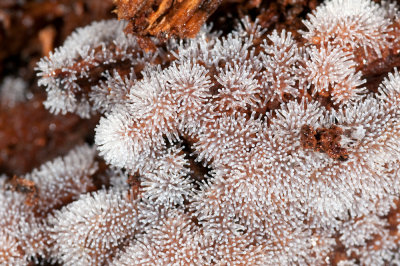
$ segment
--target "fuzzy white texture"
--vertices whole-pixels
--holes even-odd
[[[393,23],[398,19],[398,10],[390,11],[394,4],[386,2],[380,5],[368,0],[330,0],[318,7],[304,23],[308,30],[301,33],[306,43],[301,47],[288,31],[274,32],[267,36],[260,27],[245,20],[232,32],[223,37],[203,29],[195,39],[170,42],[175,60],[163,68],[148,63],[137,80],[134,74],[123,77],[116,72],[103,73],[106,80],[91,90],[89,110],[104,113],[96,129],[95,143],[100,155],[113,167],[123,168],[123,174],[116,178],[114,189],[83,196],[56,213],[50,221],[58,256],[67,264],[92,264],[113,263],[119,265],[189,265],[292,265],[310,265],[331,264],[331,256],[339,244],[348,256],[354,254],[363,265],[383,265],[395,260],[399,239],[391,233],[382,217],[389,214],[400,194],[399,164],[400,160],[400,75],[396,69],[379,85],[377,92],[365,90],[363,74],[357,67],[360,60],[355,55],[379,57],[395,41],[388,37]],[[341,128],[339,146],[347,151],[348,158],[340,160],[321,150],[303,147],[302,140],[304,125],[317,129]],[[137,178],[140,184],[137,201],[129,201],[122,190],[128,187],[119,184],[127,179],[127,175]],[[209,167],[206,180],[197,181],[192,177],[190,157],[196,162]],[[55,94],[57,101],[64,101],[63,91],[50,89],[49,94]],[[350,265],[356,262],[347,258],[341,265]],[[332,102],[323,108],[324,97]],[[108,38],[125,38],[110,34]]]
[[[156,204],[160,204],[168,206],[171,205],[183,205],[185,199],[191,198],[193,195],[192,185],[187,177],[189,174],[188,163],[182,150],[174,147],[173,147],[166,150],[159,158],[153,167],[152,171],[143,173],[143,177],[141,179],[141,185],[143,188],[143,196],[151,200]]]
[[[265,53],[261,54],[264,70],[262,74],[263,78],[264,93],[268,94],[271,99],[277,98],[281,101],[285,92],[297,97],[299,93],[296,87],[296,80],[297,82],[296,73],[298,68],[297,64],[302,58],[297,44],[293,38],[291,33],[284,30],[279,34],[275,29],[272,34],[268,37],[271,43],[270,45],[265,40],[263,46]]]
[[[33,256],[37,254],[44,255],[46,240],[44,232],[44,225],[35,217],[31,207],[25,204],[25,198],[23,195],[14,193],[10,191],[4,190],[5,186],[5,176],[0,176],[0,185],[1,189],[0,194],[0,265],[22,265],[28,261]]]
[[[86,193],[88,189],[94,189],[91,177],[98,169],[97,163],[94,160],[95,150],[87,145],[83,145],[77,147],[69,152],[66,156],[57,158],[50,162],[45,163],[39,168],[35,169],[30,173],[20,177],[32,181],[36,189],[34,193],[34,203],[30,205],[26,203],[27,197],[22,193],[6,190],[9,185],[5,183],[6,177],[0,177],[0,248],[0,265],[23,265],[29,261],[37,261],[39,255],[45,257],[49,250],[48,226],[44,220],[54,209],[62,206],[66,203],[77,199],[81,193]]]
[[[121,243],[128,238],[134,236],[137,223],[137,218],[136,203],[130,200],[127,191],[111,190],[109,191],[101,190],[91,194],[85,194],[78,200],[68,205],[54,214],[54,216],[49,218],[50,236],[54,242],[54,252],[65,265],[103,265],[111,260],[112,255]]]
[[[39,168],[35,169],[30,173],[24,176],[27,180],[31,180],[39,189],[37,194],[38,202],[36,206],[37,210],[36,211],[44,215],[55,207],[64,204],[64,199],[75,200],[82,194],[85,193],[90,189],[94,188],[92,178],[93,174],[98,170],[98,165],[95,161],[95,149],[85,144],[77,147],[70,151],[66,156],[57,158],[50,162],[45,163]]]
[[[110,112],[116,105],[123,105],[127,99],[127,95],[135,83],[136,79],[133,69],[130,75],[125,78],[121,77],[117,71],[111,73],[107,72],[104,75],[106,79],[105,81],[101,81],[99,85],[94,86],[92,91],[89,93],[90,101],[93,102],[93,109],[102,113]]]
[[[314,45],[310,48],[306,49],[306,56],[310,59],[306,61],[306,65],[302,70],[306,79],[305,83],[309,86],[313,86],[313,96],[316,92],[323,93],[328,93],[329,87],[333,87],[333,99],[336,103],[348,101],[350,99],[356,99],[359,94],[365,93],[365,89],[359,87],[365,83],[365,81],[361,79],[361,73],[355,71],[356,64],[353,60],[353,53],[343,51],[342,48],[331,46],[329,43],[326,48],[322,47],[318,49]]]
[[[232,160],[232,156],[240,157],[255,146],[260,139],[257,135],[262,127],[262,123],[260,120],[252,118],[248,119],[243,115],[238,115],[237,117],[231,116],[224,116],[216,118],[212,123],[208,123],[206,126],[202,127],[200,132],[198,132],[198,141],[193,146],[194,149],[197,156],[196,160],[210,162],[215,167],[228,164]]]
[[[181,64],[177,64],[174,62],[171,67],[170,67],[164,71],[165,78],[167,82],[166,87],[171,91],[172,103],[176,106],[177,110],[176,110],[179,123],[178,127],[180,130],[189,132],[197,132],[199,125],[199,117],[204,113],[204,106],[208,101],[211,96],[209,90],[212,85],[208,71],[206,68],[190,61],[186,61]]]
[[[226,64],[224,69],[220,69],[220,71],[216,77],[217,82],[222,85],[222,88],[218,90],[218,94],[213,98],[216,98],[221,109],[225,111],[234,110],[237,108],[244,108],[248,105],[253,107],[257,107],[259,103],[259,100],[256,95],[260,92],[258,81],[255,77],[262,67],[255,68],[248,60],[244,62],[234,62],[231,64]]]
[[[297,262],[310,263],[325,259],[333,243],[331,234],[342,227],[341,221],[375,212],[385,216],[393,205],[394,195],[398,195],[398,174],[392,167],[399,161],[399,114],[397,101],[398,73],[392,74],[384,81],[376,98],[366,96],[361,73],[357,72],[353,54],[334,43],[319,47],[313,46],[300,50],[288,33],[272,33],[260,54],[255,57],[252,41],[255,35],[247,35],[243,29],[220,39],[206,41],[201,36],[178,48],[177,61],[164,70],[152,68],[131,90],[126,106],[128,113],[118,107],[108,118],[103,118],[97,130],[96,141],[102,154],[108,162],[116,166],[131,168],[153,151],[158,155],[164,148],[164,137],[174,139],[179,131],[188,127],[199,128],[191,132],[196,138],[193,148],[198,161],[209,162],[215,169],[210,182],[201,185],[200,191],[194,197],[190,207],[208,235],[216,236],[220,241],[234,232],[245,231],[253,237],[258,245],[272,245],[277,249],[272,254],[263,251],[260,258],[280,256],[280,264]],[[279,108],[266,116],[268,124],[239,114],[240,108],[257,108],[261,102],[257,95],[264,92],[268,97],[282,101],[282,93],[300,96],[295,86],[313,87],[313,93],[330,93],[334,101],[341,104],[337,111],[326,110],[316,102],[306,100],[283,102]],[[349,152],[349,159],[343,162],[334,159],[325,154],[303,148],[300,143],[301,127],[306,124],[314,128],[338,126],[344,129],[342,144]],[[201,103],[208,111],[202,116],[194,116],[193,120],[200,119],[195,126],[189,119],[178,119],[181,106],[172,99],[188,94],[186,86],[170,86],[181,82],[191,71],[204,86],[191,86],[200,96],[195,108]],[[158,204],[164,200],[171,201],[156,189],[170,183],[163,175],[154,171],[151,178],[144,176],[146,186],[144,195]],[[307,220],[311,227],[320,228],[323,235],[314,238],[325,239],[323,244],[312,245],[310,229],[301,224]],[[209,87],[207,67],[215,74],[214,78],[221,88],[211,96],[206,94]],[[360,12],[384,12],[380,7],[367,1],[359,2]],[[113,114],[119,112],[124,114],[124,119],[119,120],[120,127],[111,124]],[[347,8],[348,2],[326,2],[327,7],[340,4]],[[281,66],[282,76],[270,74]],[[265,73],[264,83],[259,83],[259,73]],[[193,59],[199,59],[206,67],[197,66]],[[261,241],[263,234],[272,242],[266,244]],[[304,231],[296,237],[294,227]],[[172,202],[179,205],[183,200],[179,197]],[[371,44],[367,42],[364,49],[371,48]],[[233,111],[232,117],[223,113]],[[147,121],[151,121],[152,128],[148,127]],[[219,260],[217,254],[212,261]],[[225,66],[219,68],[221,61]],[[117,129],[118,139],[114,134]]]
[[[130,35],[125,35],[123,31],[127,23],[123,21],[113,20],[93,22],[90,26],[80,28],[67,38],[63,45],[55,50],[55,52],[44,58],[39,61],[37,66],[38,74],[40,78],[38,84],[46,87],[48,94],[48,98],[44,103],[45,107],[55,114],[71,112],[76,113],[82,117],[87,118],[91,116],[94,112],[93,108],[88,96],[83,96],[78,99],[74,93],[83,91],[78,82],[86,79],[90,81],[90,68],[113,64],[117,63],[116,58],[121,61],[128,61],[133,65],[143,62],[150,61],[154,54],[139,53],[139,47],[136,41],[136,38]],[[109,47],[115,47],[110,52]],[[95,102],[95,108],[99,104]]]
[[[146,229],[146,233],[142,236],[138,236],[137,240],[132,242],[132,244],[126,248],[126,251],[122,252],[118,255],[113,263],[115,265],[204,265],[204,259],[205,253],[201,246],[201,240],[198,236],[199,233],[190,219],[191,218],[179,210],[166,212],[159,219]]]
[[[302,31],[303,37],[307,39],[311,42],[320,42],[324,44],[330,43],[349,49],[361,48],[366,55],[373,52],[379,56],[381,56],[381,49],[389,45],[388,39],[389,26],[390,22],[387,16],[387,11],[376,3],[369,0],[328,0],[318,7],[308,16],[308,20],[302,21],[309,31]]]

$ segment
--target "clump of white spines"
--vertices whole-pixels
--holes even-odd
[[[362,49],[366,55],[373,52],[381,57],[381,49],[390,45],[388,38],[388,34],[390,30],[390,21],[386,14],[387,11],[376,3],[368,0],[329,0],[324,3],[315,10],[304,22],[308,30],[302,35],[311,43],[318,43],[324,46],[330,43],[336,46],[340,46],[347,50],[351,50]]]
[[[318,7],[304,22],[307,29],[297,36],[284,30],[267,35],[261,27],[246,20],[232,32],[223,37],[203,29],[195,39],[167,43],[173,57],[168,64],[155,66],[152,58],[163,52],[159,49],[151,56],[138,53],[134,38],[123,34],[120,22],[112,21],[92,25],[78,33],[53,55],[39,64],[41,83],[47,86],[49,94],[48,106],[55,111],[77,111],[83,116],[95,111],[104,114],[95,131],[95,145],[106,163],[122,171],[113,184],[115,188],[84,195],[75,200],[85,189],[72,195],[74,201],[56,212],[47,221],[52,243],[51,254],[68,265],[102,264],[133,265],[193,264],[198,265],[248,265],[331,264],[338,249],[344,249],[340,264],[383,265],[395,260],[395,253],[399,248],[399,236],[387,218],[395,208],[400,194],[399,164],[400,160],[400,75],[396,69],[375,89],[366,88],[367,79],[359,62],[365,66],[372,60],[379,60],[394,44],[398,15],[393,3],[377,4],[369,0],[330,0]],[[105,30],[104,38],[99,40],[102,51],[98,64],[111,65],[117,69],[106,69],[90,88],[81,88],[79,80],[92,74],[83,66],[74,74],[77,55],[90,63],[98,45],[80,34],[108,26],[116,31]],[[80,163],[55,162],[42,168],[88,168],[95,166],[88,172],[75,171],[70,175],[89,176],[97,169],[95,163],[81,159]],[[112,61],[121,55],[131,66],[130,74],[120,70]],[[16,252],[14,240],[7,236],[0,239],[8,244],[9,255]],[[86,89],[85,98],[80,102],[75,99],[75,92]],[[64,68],[68,76],[52,75],[52,70]],[[47,193],[47,186],[42,184],[32,175],[32,179]],[[70,53],[66,50],[72,43],[77,46]],[[118,46],[122,54],[117,54],[114,46]],[[141,63],[140,72],[133,69]],[[80,104],[86,112],[78,111]]]
[[[91,177],[98,169],[98,163],[94,160],[95,154],[95,150],[87,145],[83,145],[77,147],[69,152],[68,155],[62,158],[57,158],[50,162],[44,164],[39,168],[26,175],[25,178],[34,182],[37,187],[40,188],[37,193],[38,201],[35,211],[43,215],[57,207],[63,206],[66,202],[76,200],[80,194],[85,193],[95,188]]]
[[[91,73],[95,68],[104,68],[103,76],[107,73],[108,68],[116,64],[127,64],[133,67],[147,61],[150,61],[155,54],[139,52],[141,51],[135,37],[123,34],[123,30],[126,25],[123,21],[111,20],[107,21],[95,22],[88,27],[81,28],[68,37],[63,46],[57,49],[47,57],[42,59],[38,64],[37,68],[40,77],[39,84],[47,87],[48,97],[44,104],[51,112],[64,114],[68,112],[76,113],[82,117],[89,117],[98,107],[97,101],[92,102],[93,96],[86,92],[84,87],[94,79]]]
[[[53,248],[55,253],[65,265],[103,265],[111,260],[113,254],[123,242],[129,238],[133,238],[137,224],[137,214],[135,202],[131,201],[127,191],[110,190],[110,191],[101,190],[92,194],[83,195],[80,199],[72,203],[61,210],[56,212],[54,216],[49,219],[51,239],[55,244]]]
[[[24,203],[25,199],[23,195],[13,193],[10,191],[2,191],[0,193],[0,260],[3,265],[22,265],[31,259],[31,257],[37,254],[44,254],[46,240],[44,227],[41,223],[39,219],[35,217],[32,208]],[[4,187],[4,175],[0,181],[1,187]]]
[[[298,96],[299,92],[298,88],[296,88],[298,80],[296,76],[298,69],[298,64],[301,59],[300,52],[296,42],[293,38],[291,33],[284,30],[279,35],[277,31],[275,31],[269,36],[270,44],[268,44],[265,40],[264,45],[265,54],[261,54],[264,70],[262,74],[263,85],[265,93],[272,99],[276,98],[283,101],[284,93],[289,94],[294,96]]]
[[[37,259],[38,256],[49,256],[49,237],[47,219],[49,213],[53,213],[55,209],[77,199],[79,195],[95,189],[93,184],[92,177],[98,169],[97,162],[94,162],[95,150],[87,145],[83,145],[77,147],[69,152],[66,156],[57,158],[50,162],[44,164],[39,168],[21,177],[23,179],[33,183],[36,190],[32,191],[33,195],[24,195],[24,189],[14,188],[18,191],[14,192],[11,184],[6,181],[6,177],[2,176],[0,180],[0,213],[1,217],[0,222],[0,254],[4,254],[0,258],[1,262],[14,265],[21,265],[32,259]],[[29,192],[29,188],[25,189]]]

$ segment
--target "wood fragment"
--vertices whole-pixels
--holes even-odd
[[[145,36],[156,36],[161,39],[166,39],[172,36],[175,36],[183,38],[188,37],[194,37],[200,29],[203,24],[207,19],[217,8],[220,4],[222,0],[146,0],[116,0],[118,18],[130,21],[130,23],[126,30],[127,32]]]

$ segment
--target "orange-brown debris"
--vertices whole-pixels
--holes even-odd
[[[337,126],[333,126],[329,129],[325,128],[319,128],[315,129],[308,125],[304,125],[301,129],[301,143],[303,148],[308,149],[312,149],[318,152],[323,152],[327,154],[331,158],[344,161],[348,159],[348,151],[340,146],[341,135],[343,132],[341,128]]]
[[[30,180],[19,177],[15,175],[14,175],[12,179],[7,183],[7,189],[21,193],[26,195],[25,205],[26,204],[30,206],[34,206],[37,203],[38,199],[37,188],[34,182]]]
[[[54,50],[54,42],[56,34],[56,30],[55,30],[54,26],[51,25],[39,31],[39,38],[40,42],[42,45],[42,55],[44,56],[48,56],[50,52]]]
[[[149,35],[156,36],[160,38],[167,38],[171,36],[186,37],[194,37],[208,17],[213,13],[220,4],[222,0],[134,0],[116,0],[118,18],[130,21],[130,23],[126,30],[131,33],[136,33],[140,35]]]
[[[129,175],[128,178],[127,182],[131,189],[130,190],[131,193],[130,194],[133,198],[137,198],[137,197],[141,192],[141,183],[139,179],[139,175],[137,174],[133,175]]]

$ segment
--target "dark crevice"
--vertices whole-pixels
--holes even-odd
[[[185,154],[185,156],[189,163],[190,172],[191,174],[190,175],[196,189],[199,189],[200,184],[204,182],[208,179],[210,178],[212,169],[209,165],[203,162],[200,162],[196,161],[196,156],[194,155],[194,151],[191,144],[192,142],[187,138],[181,136],[183,151]]]

